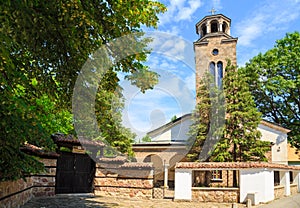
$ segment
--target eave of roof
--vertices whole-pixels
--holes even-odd
[[[58,158],[60,155],[58,153],[50,151],[46,151],[41,148],[31,144],[25,144],[24,146],[20,147],[20,150],[25,153],[31,155],[37,156],[43,158]]]
[[[265,162],[180,162],[176,164],[176,168],[181,169],[188,169],[203,170],[207,170],[222,169],[229,170],[248,169],[252,169],[254,168],[259,169],[263,168],[264,169],[279,169],[296,170],[300,170],[300,167],[294,166],[290,166],[282,164],[269,163]]]
[[[266,126],[275,130],[280,131],[284,133],[288,133],[292,130],[283,127],[278,124],[268,121],[264,119],[262,119],[260,123],[262,125]]]
[[[188,119],[193,115],[190,113],[188,114],[186,114],[178,118],[173,121],[168,122],[168,123],[157,128],[147,133],[150,136],[155,136],[159,134],[168,130],[179,123]]]
[[[83,138],[77,139],[73,136],[72,135],[56,134],[52,134],[51,137],[55,144],[59,145],[60,146],[87,146],[102,147],[106,146],[103,142],[99,141],[88,140]]]

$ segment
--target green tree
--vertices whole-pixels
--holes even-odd
[[[189,140],[192,146],[188,156],[191,161],[201,161],[232,162],[257,161],[266,161],[265,153],[270,150],[270,143],[260,140],[261,134],[257,128],[261,120],[261,115],[256,108],[253,98],[246,82],[246,78],[238,72],[237,68],[228,61],[226,69],[226,75],[223,80],[223,91],[212,84],[214,79],[205,77],[201,82],[198,92],[196,109],[193,117],[195,122],[191,125],[190,132],[191,136]],[[236,171],[234,171],[234,186],[238,185]],[[224,116],[224,124],[220,116]]]
[[[20,1],[2,1],[0,8],[1,13],[0,40],[0,52],[1,56],[0,65],[1,117],[0,130],[1,134],[0,147],[0,180],[16,179],[29,173],[39,171],[41,167],[37,160],[19,151],[19,147],[27,142],[43,147],[50,148],[54,145],[50,139],[50,134],[59,131],[67,133],[72,130],[70,123],[71,98],[76,79],[83,65],[92,52],[104,44],[133,32],[142,32],[141,26],[156,27],[158,20],[157,14],[166,10],[163,5],[155,1],[124,1],[120,0],[112,1],[85,1],[69,0],[57,1],[24,0]],[[111,98],[120,98],[120,96],[112,92],[118,91],[118,83],[117,72],[121,71],[127,74],[126,78],[143,91],[152,88],[157,81],[157,75],[149,70],[143,63],[150,52],[146,47],[148,40],[143,41],[141,34],[136,36],[145,47],[141,53],[131,54],[114,65],[107,74],[105,80],[101,84],[96,103],[97,111],[100,112],[104,102],[99,101],[102,95],[106,95]],[[105,129],[104,135],[110,132],[116,134],[116,141],[112,141],[113,145],[119,146],[121,151],[130,151],[127,144],[131,133],[120,127],[119,118],[113,121],[111,128]],[[107,117],[117,114],[118,106],[122,105],[121,99],[116,107],[111,107],[103,121],[101,114],[96,112],[100,127],[107,123]],[[118,56],[117,48],[109,48],[109,56],[114,58]]]
[[[142,138],[142,142],[151,142],[152,141],[150,136],[148,135],[147,135]]]
[[[261,141],[261,132],[257,129],[261,119],[261,114],[257,109],[245,78],[242,74],[238,73],[237,68],[229,63],[226,68],[226,75],[223,80],[224,88],[226,111],[225,125],[222,137],[215,147],[211,154],[211,160],[221,162],[232,162],[255,161],[266,161],[265,153],[270,150],[270,146],[269,142]]]
[[[198,161],[200,160],[199,156],[209,131],[210,118],[211,98],[209,92],[209,81],[209,77],[207,74],[206,77],[200,81],[199,86],[197,93],[197,104],[195,109],[192,115],[192,124],[190,127],[189,131],[188,148],[190,148],[188,155],[187,153],[187,158],[191,161]]]
[[[242,70],[242,71],[248,79],[247,81],[250,87],[250,90],[255,99],[255,102],[259,110],[265,118],[291,130],[291,131],[288,135],[289,142],[299,148],[300,148],[300,102],[299,98],[300,92],[300,34],[299,32],[289,33],[282,39],[277,41],[274,47],[263,54],[259,54],[250,60]]]

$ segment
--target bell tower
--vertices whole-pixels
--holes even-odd
[[[195,57],[196,67],[196,91],[198,90],[198,86],[201,79],[205,73],[209,72],[214,78],[215,83],[217,86],[221,86],[225,70],[227,63],[227,59],[231,60],[232,65],[236,65],[236,50],[237,38],[231,37],[230,33],[231,19],[221,14],[214,14],[215,10],[212,10],[212,15],[206,16],[196,24],[196,32],[199,36],[199,38],[194,44]]]

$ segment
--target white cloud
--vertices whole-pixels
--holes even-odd
[[[192,15],[194,14],[197,9],[201,6],[201,2],[198,0],[191,0],[189,1],[188,2],[188,6],[184,7],[180,9],[177,15],[178,21],[181,20],[191,20]]]
[[[273,32],[284,30],[286,29],[287,25],[291,24],[291,22],[299,17],[300,12],[300,6],[297,1],[293,0],[288,0],[284,3],[277,1],[272,1],[266,0],[261,3],[250,16],[247,16],[246,19],[241,21],[236,24],[236,32],[239,38],[239,44],[242,46],[252,46],[255,40],[264,35],[268,35],[268,33]]]
[[[170,0],[167,4],[166,2],[167,8],[167,12],[159,16],[160,21],[160,25],[163,25],[172,22],[176,22],[190,20],[198,8],[202,6],[202,1],[198,0]]]
[[[214,10],[215,8],[217,11],[222,9],[221,0],[214,0],[212,1],[213,3]]]

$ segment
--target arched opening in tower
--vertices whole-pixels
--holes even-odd
[[[226,22],[223,22],[222,27],[222,32],[227,33],[228,26]]]
[[[205,36],[207,33],[207,29],[205,24],[204,23],[201,27],[201,37]]]
[[[217,32],[218,32],[218,22],[216,21],[212,21],[211,24],[211,31],[212,33]]]

